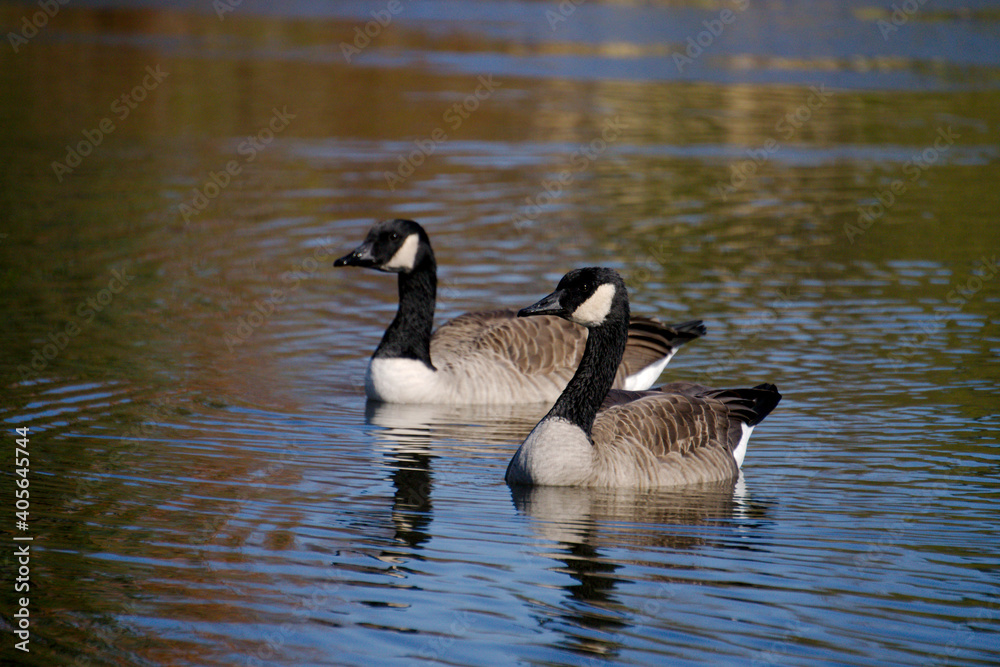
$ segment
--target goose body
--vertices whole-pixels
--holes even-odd
[[[399,308],[368,365],[365,383],[368,398],[393,403],[497,404],[554,402],[579,366],[589,333],[584,327],[553,315],[523,320],[512,310],[466,313],[446,323],[432,333],[436,291],[436,262],[426,233],[418,223],[404,219],[376,222],[361,246],[335,262],[335,266],[359,266],[398,273]],[[629,322],[626,348],[615,374],[613,386],[629,391],[650,388],[679,346],[706,333],[701,321],[691,321],[669,327],[650,318],[636,317]]]
[[[775,386],[766,383],[750,389],[720,390],[689,383],[675,383],[650,391],[614,391],[611,365],[623,354],[629,315],[627,294],[620,276],[611,269],[588,268],[570,272],[561,280],[558,290],[536,304],[520,311],[521,315],[555,314],[587,326],[591,332],[578,370],[547,415],[533,429],[512,458],[506,472],[507,484],[604,487],[644,489],[728,480],[738,477],[752,429],[770,413],[781,398]]]

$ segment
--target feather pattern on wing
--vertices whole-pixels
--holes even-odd
[[[615,478],[626,473],[636,486],[662,486],[714,481],[733,478],[739,473],[733,457],[729,436],[731,417],[729,406],[723,401],[716,399],[658,392],[635,392],[646,394],[634,400],[620,403],[598,413],[592,432],[595,454],[594,473],[607,479],[594,481],[597,486],[622,485]]]
[[[452,373],[463,373],[463,368],[493,362],[501,365],[497,372],[520,374],[527,376],[546,375],[562,386],[572,377],[582,358],[588,334],[586,328],[555,316],[541,316],[530,318],[518,318],[512,309],[463,314],[435,330],[430,343],[431,357],[437,369]],[[699,320],[669,327],[652,318],[638,317],[631,320],[625,355],[617,370],[614,388],[624,387],[626,379],[646,367],[672,355],[681,344],[705,334],[705,328]],[[560,390],[553,395],[541,400],[554,400]]]
[[[519,319],[512,309],[463,314],[435,330],[430,342],[430,354],[436,368],[464,392],[481,393],[491,384],[500,392],[503,385],[511,385],[510,391],[525,401],[554,401],[580,364],[588,335],[586,328],[553,315]],[[624,387],[626,378],[645,366],[670,356],[678,346],[705,333],[700,320],[670,327],[650,318],[636,318],[630,332],[625,358],[618,368],[614,387]],[[469,376],[483,383],[478,389],[462,377]]]

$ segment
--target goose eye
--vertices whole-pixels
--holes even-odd
[[[397,232],[392,232],[390,235],[390,240],[395,242],[399,240],[401,235]]]

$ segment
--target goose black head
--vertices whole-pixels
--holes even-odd
[[[377,222],[369,231],[364,242],[350,253],[336,260],[334,266],[354,266],[365,267],[388,272],[405,273],[411,272],[428,258],[433,259],[433,254],[427,234],[419,224],[410,220],[394,219]]]
[[[547,314],[555,315],[590,328],[602,325],[615,313],[622,314],[628,320],[628,301],[626,287],[620,275],[612,269],[597,267],[589,267],[574,270],[566,274],[560,281],[555,291],[538,302],[517,312],[519,317]]]

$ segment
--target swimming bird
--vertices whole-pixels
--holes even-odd
[[[369,363],[364,381],[369,399],[397,403],[496,404],[554,402],[580,363],[588,335],[586,328],[557,317],[518,319],[514,310],[467,313],[447,322],[432,333],[438,270],[427,232],[415,221],[397,219],[376,222],[360,246],[335,262],[334,266],[359,266],[398,274],[399,306],[395,317],[386,330]],[[679,346],[706,333],[700,319],[669,326],[647,317],[626,318],[627,338],[624,352],[616,362],[612,387],[636,390],[651,387]]]
[[[606,268],[583,268],[566,273],[553,293],[518,313],[520,317],[555,315],[589,328],[585,351],[575,374],[546,416],[534,427],[510,461],[505,477],[509,485],[546,485],[644,489],[727,480],[738,477],[752,430],[775,408],[781,397],[774,385],[765,383],[751,389],[718,390],[691,383],[679,383],[648,391],[613,391],[615,365],[625,352],[630,308],[625,284],[617,272]]]

